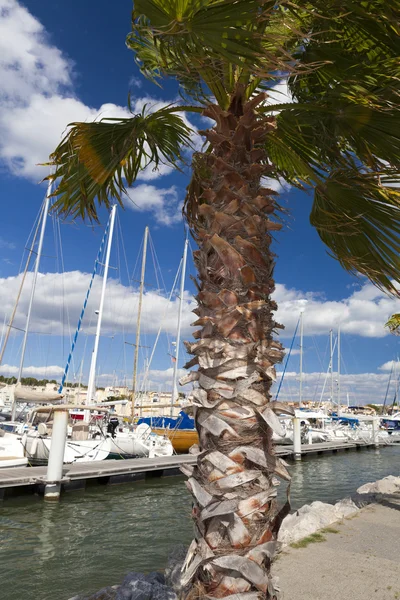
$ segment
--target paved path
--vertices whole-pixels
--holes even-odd
[[[383,505],[370,505],[352,517],[332,526],[340,532],[324,534],[327,541],[311,544],[304,548],[295,549],[289,548],[280,555],[273,569],[273,573],[279,577],[279,583],[283,596],[283,600],[400,600],[400,498],[386,496]]]

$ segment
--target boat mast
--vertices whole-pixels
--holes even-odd
[[[338,386],[337,395],[338,393],[337,400],[337,414],[338,418],[340,416],[341,398],[340,377],[340,373],[341,353],[340,326],[339,324],[338,329],[337,345],[338,361]]]
[[[171,418],[173,415],[173,406],[175,401],[178,397],[177,381],[178,375],[178,370],[179,352],[181,329],[181,322],[183,307],[184,286],[185,282],[186,268],[188,244],[188,236],[185,240],[184,249],[182,263],[182,269],[180,287],[178,318],[175,351],[175,360],[173,370],[173,374],[171,398],[171,408],[170,412]]]
[[[113,205],[111,211],[110,220],[109,235],[107,245],[105,261],[101,295],[95,338],[94,346],[91,359],[87,393],[86,404],[91,404],[93,398],[95,394],[95,388],[96,366],[98,351],[101,328],[104,305],[105,294],[108,274],[109,265],[111,250],[114,226],[116,211],[116,205]],[[85,410],[85,419],[86,421],[88,416]]]
[[[334,330],[330,329],[330,370],[331,388],[331,392],[330,397],[331,405],[333,408],[334,394],[334,388],[333,367],[333,350],[334,352],[333,345],[333,331]]]
[[[304,308],[300,313],[300,363],[299,386],[299,410],[302,406],[302,394],[303,372],[303,318]]]
[[[139,296],[138,312],[136,330],[136,339],[134,355],[133,374],[132,392],[131,409],[131,416],[132,422],[134,421],[135,411],[135,401],[137,378],[137,374],[138,360],[140,337],[141,315],[142,304],[144,285],[145,269],[146,263],[147,245],[149,230],[148,226],[146,226],[144,236],[143,250]],[[142,411],[143,397],[142,399],[140,411],[140,416],[142,416]]]
[[[37,254],[33,276],[33,279],[30,297],[24,335],[22,346],[19,370],[17,380],[17,384],[19,384],[21,380],[23,369],[28,335],[34,297],[42,250],[45,231],[49,208],[51,191],[52,191],[52,179],[50,179],[48,185],[47,191],[44,203],[41,227],[38,245]],[[14,421],[16,417],[16,405],[15,392],[12,405],[11,419]]]

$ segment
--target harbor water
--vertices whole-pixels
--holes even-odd
[[[191,500],[185,486],[183,477],[172,477],[110,487],[102,486],[89,486],[85,491],[66,493],[58,504],[45,503],[41,497],[26,497],[9,499],[0,504],[0,596],[2,600],[66,600],[76,594],[92,593],[105,586],[119,583],[127,572],[134,570],[145,572],[164,568],[169,551],[178,543],[189,544],[192,535],[191,512]],[[362,484],[393,474],[400,475],[400,446],[371,450],[367,450],[314,457],[289,465],[292,476],[291,500],[293,509],[316,500],[334,502],[351,494]]]

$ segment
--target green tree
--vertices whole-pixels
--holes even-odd
[[[199,382],[193,394],[201,450],[194,468],[184,467],[194,500],[196,535],[188,553],[182,581],[186,598],[274,598],[276,594],[269,572],[280,524],[289,509],[288,503],[280,510],[276,501],[276,477],[290,479],[284,464],[273,453],[272,432],[280,427],[276,414],[288,410],[284,404],[272,402],[270,390],[275,377],[275,364],[282,361],[283,347],[273,336],[282,326],[275,321],[272,237],[282,226],[277,193],[270,189],[264,178],[282,179],[313,194],[310,219],[330,252],[348,272],[364,275],[381,288],[393,292],[399,274],[400,228],[397,177],[400,154],[400,118],[397,110],[399,71],[398,54],[399,2],[391,0],[351,1],[329,0],[291,1],[261,0],[135,0],[128,43],[143,74],[157,85],[166,77],[174,77],[180,86],[182,102],[153,112],[149,106],[130,118],[104,119],[94,123],[74,123],[51,158],[58,181],[56,209],[65,216],[97,219],[97,206],[123,201],[125,189],[134,184],[138,172],[149,164],[179,167],[187,156],[193,133],[180,113],[200,113],[213,123],[203,132],[204,148],[193,153],[184,213],[198,247],[194,255],[198,271],[197,315],[195,341],[186,345],[193,358],[186,366],[197,367],[185,380]],[[295,102],[278,106],[267,104],[269,88],[282,79],[287,81]]]

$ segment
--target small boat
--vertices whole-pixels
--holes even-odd
[[[7,468],[28,466],[28,461],[24,453],[24,448],[20,439],[15,435],[11,433],[7,433],[3,428],[0,428],[0,468]]]
[[[388,433],[396,432],[396,433],[400,432],[400,412],[399,412],[392,415],[387,415],[381,418],[381,422],[382,426],[386,429]]]
[[[176,453],[187,453],[192,445],[198,444],[199,440],[197,431],[195,425],[194,418],[190,416],[184,411],[180,411],[177,417],[168,417],[164,416],[154,417],[143,417],[138,420],[138,424],[146,424],[158,435],[168,437]]]

